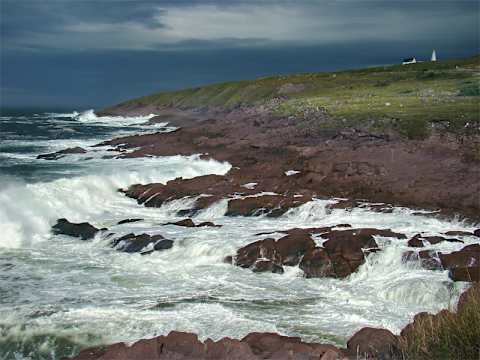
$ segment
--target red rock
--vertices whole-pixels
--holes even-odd
[[[301,261],[299,265],[300,268],[304,273],[307,278],[320,277],[335,277],[335,272],[333,268],[333,264],[331,259],[325,249],[319,248],[315,248],[305,254]]]
[[[476,282],[480,282],[480,266],[472,266],[468,267],[455,267],[449,270],[449,277],[454,281]]]
[[[476,283],[462,293],[459,298],[457,305],[457,312],[462,312],[464,309],[467,303],[472,297],[478,299],[476,300],[480,301],[480,284]]]
[[[347,343],[347,351],[353,356],[358,356],[361,358],[380,359],[391,359],[397,356],[401,353],[398,337],[393,334],[388,330],[365,327],[360,330],[349,339]]]
[[[284,271],[283,267],[277,264],[270,260],[257,260],[250,269],[254,272],[269,272],[282,274]]]
[[[207,360],[250,360],[273,359],[277,360],[308,359],[322,359],[326,360],[343,358],[343,352],[332,345],[301,342],[300,338],[283,336],[273,333],[251,333],[241,340],[226,338],[216,341],[209,339],[202,343],[195,334],[173,331],[166,336],[159,336],[155,338],[140,340],[130,346],[120,343],[82,350],[73,360]]]
[[[455,267],[459,267],[478,266],[480,263],[480,244],[474,244],[465,247],[458,251],[453,252],[448,254],[440,254],[440,258],[442,265],[445,269],[450,269]]]
[[[266,239],[257,241],[239,249],[235,257],[235,265],[246,268],[253,266],[255,262],[259,259],[268,259],[278,264],[281,264],[281,258],[276,248],[275,240],[271,238]]]
[[[416,235],[407,242],[409,243],[407,243],[409,247],[424,247],[424,245],[422,240],[418,235],[420,234],[418,234]]]
[[[282,264],[292,266],[299,264],[300,259],[306,252],[315,248],[315,243],[308,233],[301,231],[290,233],[290,234],[277,240],[275,244],[279,255],[280,255]]]

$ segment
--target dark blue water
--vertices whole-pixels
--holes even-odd
[[[73,174],[78,173],[82,166],[82,162],[60,162],[44,160],[38,162],[35,157],[40,154],[49,153],[75,146],[88,147],[106,139],[118,136],[148,131],[152,129],[143,125],[149,117],[129,118],[97,117],[90,111],[79,113],[74,111],[61,113],[14,110],[9,111],[3,111],[0,117],[0,176],[19,178],[27,182],[33,182],[51,180],[61,177],[65,177],[67,168]]]

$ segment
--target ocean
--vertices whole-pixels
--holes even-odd
[[[76,354],[82,348],[121,341],[131,342],[177,330],[195,332],[201,339],[226,337],[240,338],[251,332],[273,332],[300,337],[304,340],[344,345],[349,336],[364,326],[383,327],[397,333],[420,311],[436,312],[455,303],[465,284],[450,282],[447,271],[423,270],[418,264],[402,262],[402,254],[409,249],[405,240],[375,237],[382,250],[370,256],[357,272],[346,279],[305,279],[299,267],[286,267],[285,274],[256,273],[222,262],[225,256],[233,254],[240,247],[269,235],[259,236],[255,233],[302,227],[315,227],[348,223],[355,227],[389,228],[410,237],[421,231],[435,235],[451,230],[473,231],[472,227],[457,219],[443,220],[428,216],[415,215],[416,210],[398,207],[391,213],[375,213],[367,209],[327,211],[326,205],[336,200],[316,199],[278,218],[258,217],[225,217],[227,202],[223,200],[195,216],[194,221],[212,221],[222,228],[187,228],[163,224],[182,219],[175,214],[193,204],[191,198],[173,201],[158,208],[145,208],[117,191],[136,183],[164,182],[179,177],[189,178],[207,174],[224,174],[231,168],[230,164],[193,156],[152,157],[135,159],[120,158],[113,149],[91,146],[113,137],[143,133],[172,131],[168,123],[151,125],[145,123],[154,115],[137,117],[100,117],[89,111],[59,113],[22,111],[1,114],[0,126],[0,359],[55,359]],[[111,248],[105,234],[98,234],[91,242],[51,233],[50,229],[59,217],[75,222],[88,222],[100,228],[105,227],[119,235],[130,233],[160,234],[175,241],[172,249],[144,256],[119,252]],[[68,155],[56,161],[36,159],[37,155],[76,146],[88,149],[88,154]],[[434,245],[432,249],[447,251],[457,250],[476,240],[465,235],[463,244],[444,242]],[[119,221],[128,218],[142,218],[140,222],[117,225]],[[319,246],[324,240],[319,237],[314,239]],[[272,236],[280,239],[280,232]]]

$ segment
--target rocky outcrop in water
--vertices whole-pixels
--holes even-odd
[[[449,253],[444,253],[433,250],[425,250],[417,252],[411,251],[404,253],[403,257],[404,261],[419,261],[422,267],[431,270],[449,270],[449,276],[453,281],[480,282],[480,244],[473,244],[464,247],[460,250]]]
[[[56,224],[52,228],[52,232],[55,234],[59,234],[71,236],[80,238],[83,240],[87,240],[91,239],[100,231],[105,229],[99,229],[90,224],[86,222],[82,223],[70,223],[67,219],[63,218],[62,219],[58,219]]]
[[[192,219],[188,218],[186,219],[181,220],[174,222],[170,222],[163,224],[166,225],[173,225],[185,227],[221,227],[221,225],[216,225],[212,222],[207,221],[205,222],[200,222],[199,224],[195,224]]]
[[[413,247],[424,247],[425,242],[426,243],[432,245],[434,245],[440,243],[444,241],[449,242],[454,242],[463,243],[463,241],[455,238],[447,238],[440,236],[424,236],[420,234],[417,234],[411,238],[408,242],[408,246]]]
[[[331,227],[298,229],[292,229],[284,231],[287,235],[277,240],[268,238],[251,243],[239,249],[234,257],[230,257],[225,260],[241,267],[250,269],[255,272],[268,272],[283,273],[283,265],[292,266],[299,265],[306,277],[329,277],[344,278],[357,270],[365,261],[365,257],[380,250],[373,236],[380,236],[401,239],[407,238],[404,234],[396,233],[388,229],[375,229],[371,228],[340,230]],[[311,235],[316,234],[327,240],[321,246],[317,246]]]
[[[458,251],[447,254],[439,254],[440,260],[444,269],[449,269],[449,276],[455,281],[469,281],[480,282],[480,244],[473,244],[465,247]]]
[[[139,252],[143,255],[148,254],[154,251],[159,251],[169,249],[173,246],[173,241],[165,238],[161,235],[154,235],[144,234],[136,235],[132,233],[117,238],[112,241],[112,245],[116,250],[128,253],[134,253]]]
[[[66,155],[73,154],[84,154],[88,152],[84,149],[80,147],[74,147],[65,149],[52,153],[45,154],[41,154],[36,157],[37,159],[52,160],[57,160],[66,156]]]

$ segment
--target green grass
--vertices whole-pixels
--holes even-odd
[[[472,294],[468,299],[465,306],[458,313],[450,312],[441,313],[434,318],[426,318],[421,321],[416,322],[414,328],[402,341],[405,358],[414,360],[443,359],[476,360],[480,358],[480,299],[478,295]]]
[[[309,73],[284,76],[275,76],[236,82],[229,82],[172,92],[163,92],[130,101],[124,104],[153,104],[160,106],[188,109],[197,108],[220,108],[229,110],[240,107],[263,105],[273,113],[286,116],[294,116],[301,127],[303,121],[309,120],[317,114],[324,113],[328,114],[328,120],[308,125],[318,127],[353,126],[378,130],[393,129],[410,138],[424,138],[439,123],[444,130],[456,132],[464,130],[466,125],[479,122],[480,70],[480,57],[476,56],[469,59],[420,63],[404,66],[400,65],[370,68],[332,73]],[[292,86],[296,91],[287,93],[281,90]]]

